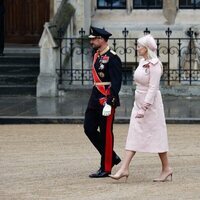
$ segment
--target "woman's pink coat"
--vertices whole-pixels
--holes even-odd
[[[147,62],[143,59],[141,59],[139,65],[134,74],[134,80],[136,84],[135,97],[134,108],[133,106],[130,122],[126,144],[126,150],[136,151],[140,152],[144,152],[159,153],[168,151],[168,141],[166,125],[162,97],[159,89],[160,79],[162,72],[162,65],[159,60],[156,58]],[[144,118],[135,118],[137,112],[145,102],[151,104],[148,110],[145,111]]]

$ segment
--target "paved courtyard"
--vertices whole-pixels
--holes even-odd
[[[170,149],[169,158],[174,171],[172,182],[158,183],[151,182],[160,173],[160,163],[157,154],[137,153],[131,164],[130,170],[130,174],[127,184],[123,180],[115,181],[109,178],[99,179],[90,179],[87,175],[99,168],[99,156],[84,134],[82,124],[57,124],[45,125],[42,124],[38,125],[0,125],[0,200],[101,200],[107,199],[114,200],[200,200],[200,190],[200,125],[168,124],[168,129]],[[122,158],[123,156],[125,141],[128,128],[128,124],[114,124],[115,140],[115,149]],[[120,167],[116,165],[113,169],[113,174]]]

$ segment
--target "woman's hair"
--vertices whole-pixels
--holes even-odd
[[[156,42],[152,35],[149,34],[144,36],[140,38],[139,38],[137,42],[141,45],[147,48],[147,53],[148,59],[152,59],[157,58],[157,52],[156,54],[157,46]],[[161,61],[159,60],[160,65],[163,71],[163,66]]]
[[[149,34],[144,36],[140,38],[139,38],[137,42],[143,46],[147,48],[148,54],[147,52],[148,59],[158,58],[157,57],[156,51],[157,49],[157,45],[155,40],[152,35]]]

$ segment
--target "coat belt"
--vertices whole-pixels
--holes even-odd
[[[101,85],[111,85],[111,82],[94,82],[95,87],[96,86]]]

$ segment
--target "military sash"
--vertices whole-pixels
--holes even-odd
[[[107,89],[106,90],[105,85],[101,84],[97,84],[99,83],[103,83],[99,77],[96,71],[95,66],[94,66],[96,61],[98,57],[98,53],[95,53],[93,61],[92,69],[92,73],[94,82],[94,84],[100,93],[104,95],[105,97],[106,98],[101,98],[99,101],[101,105],[102,103],[102,105],[106,102],[107,98],[106,99],[107,95],[111,94],[110,93],[110,89],[109,88]]]

